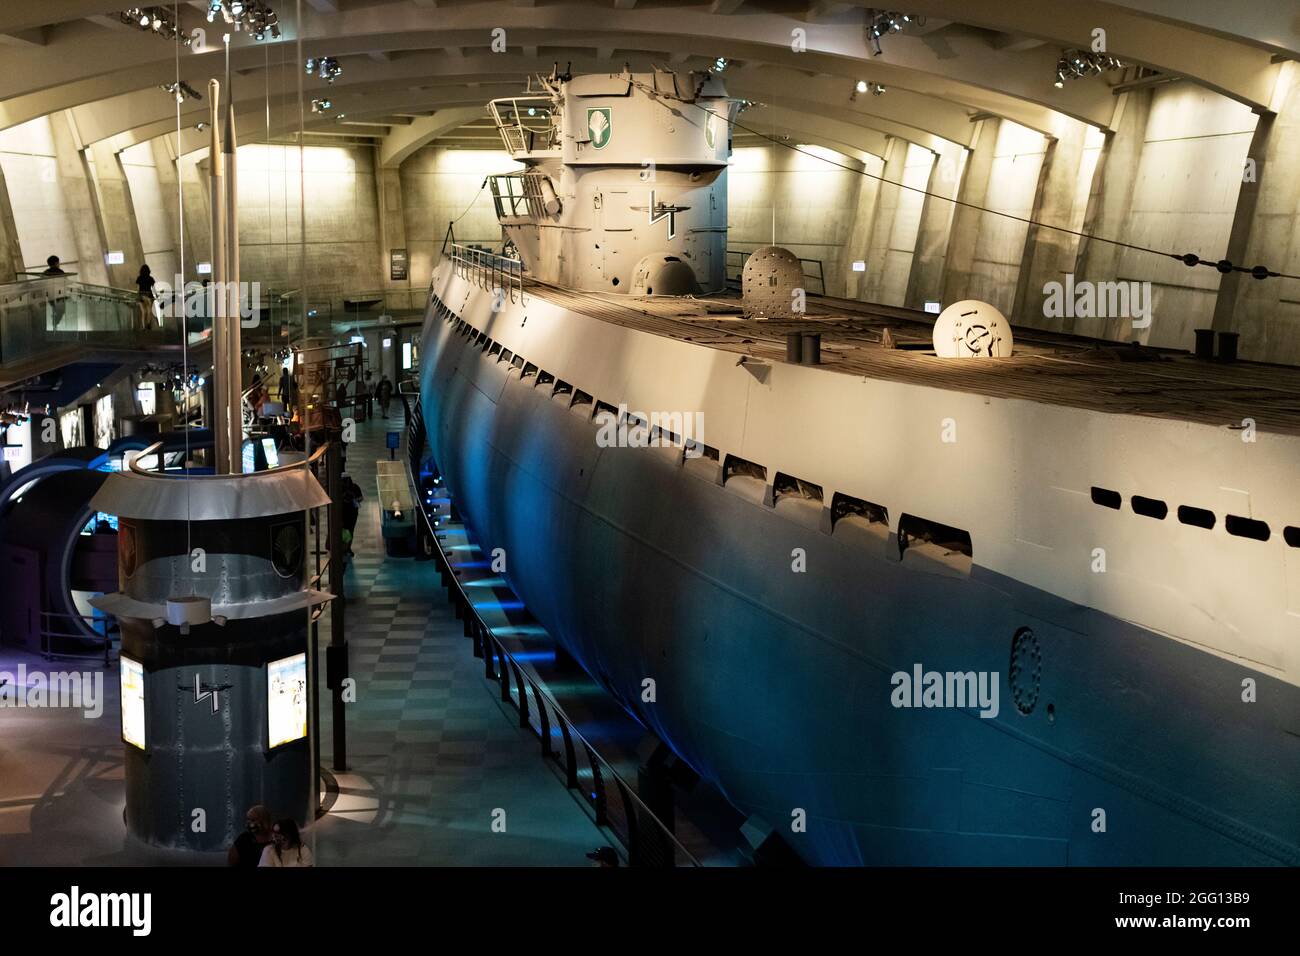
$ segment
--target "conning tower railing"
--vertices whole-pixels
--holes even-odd
[[[524,302],[523,286],[524,272],[523,263],[519,260],[506,257],[489,251],[454,242],[449,249],[457,274],[487,291],[505,296],[511,303]]]
[[[629,865],[659,867],[697,867],[701,865],[582,734],[553,697],[508,650],[476,610],[443,549],[440,538],[423,505],[414,509],[419,513],[425,549],[439,570],[441,583],[464,626],[464,635],[472,640],[474,656],[483,659],[485,677],[499,682],[501,701],[512,705],[518,714],[520,727],[530,731],[539,739],[543,759],[556,762],[563,771],[567,788],[577,791],[594,814],[596,825],[612,832],[627,850]],[[406,410],[408,455],[412,481],[419,488],[420,464],[425,448],[425,433],[418,391],[399,386],[399,395]]]
[[[488,103],[489,109],[507,150],[512,154],[557,151],[560,147],[560,129],[555,111],[555,101],[548,95],[499,98]]]

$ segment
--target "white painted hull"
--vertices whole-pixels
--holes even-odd
[[[1192,626],[1178,594],[1163,607],[1142,565],[1146,538],[1200,531],[1100,509],[1078,495],[1091,484],[1144,491],[1158,467],[1166,486],[1195,482],[1204,458],[1184,468],[1168,457],[1200,437],[1196,426],[997,400],[778,365],[760,377],[735,365],[736,356],[619,328],[538,301],[491,312],[491,296],[452,275],[444,262],[433,281],[438,300],[504,347],[600,401],[649,410],[704,410],[707,443],[784,473],[888,505],[889,529],[842,522],[827,534],[819,509],[788,499],[771,506],[741,478],[720,486],[705,462],[684,464],[671,449],[598,448],[591,418],[472,342],[431,310],[423,335],[422,407],[434,457],[480,545],[507,549],[509,582],[540,622],[668,744],[742,809],[773,824],[807,861],[819,863],[1242,865],[1300,862],[1300,693],[1294,685],[1294,623],[1283,598],[1233,619],[1193,580],[1193,603],[1216,627]],[[998,673],[1000,713],[986,720],[971,710],[892,707],[891,674],[925,670]],[[971,531],[975,560],[968,576],[911,551],[900,560],[895,534],[900,513],[916,514]],[[1260,511],[1275,505],[1274,478],[1295,474],[1296,445],[1280,439],[1248,463],[1199,480],[1226,487],[1252,487]],[[1041,674],[1015,678],[1027,715],[1013,703],[1010,657],[1013,634],[1030,627],[1041,653]],[[1166,537],[1162,557],[1176,575],[1195,576]],[[1091,574],[1089,543],[1109,550],[1108,573]],[[940,448],[940,420],[955,417],[960,441]],[[1125,474],[1067,475],[1090,461]],[[1241,702],[1245,678],[1257,682],[1257,702]],[[808,571],[792,572],[794,549],[804,549]],[[808,816],[806,833],[789,829],[799,810]],[[646,678],[655,681],[656,702],[641,700]],[[858,389],[857,402],[819,390]]]

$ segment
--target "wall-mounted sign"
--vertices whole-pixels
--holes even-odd
[[[395,249],[390,250],[390,277],[391,281],[407,281],[408,277],[408,257],[406,248]]]
[[[852,271],[857,272],[865,272],[866,268],[865,261],[861,260],[856,260],[852,262]]]
[[[307,733],[307,692],[306,657],[305,652],[267,663],[268,749],[306,737]]]
[[[942,310],[942,306],[941,302],[935,301],[926,301],[924,305],[924,310],[926,313],[939,314]]]
[[[409,370],[412,366],[412,343],[408,341],[402,344],[402,369]]]
[[[119,265],[124,264],[125,260],[123,251],[108,251],[105,255],[105,261],[107,265]]]
[[[119,656],[120,670],[122,740],[142,750],[146,748],[145,717],[144,674],[142,664],[124,656]]]
[[[212,272],[212,266],[210,262],[199,262],[196,267],[196,273],[202,275],[210,275]]]

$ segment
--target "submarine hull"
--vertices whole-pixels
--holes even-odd
[[[942,558],[901,552],[895,527],[843,520],[828,533],[822,509],[802,500],[765,501],[763,485],[735,477],[723,484],[716,461],[685,459],[677,448],[601,447],[591,409],[539,382],[456,321],[466,315],[507,351],[530,317],[551,340],[582,342],[578,315],[519,304],[491,310],[489,294],[442,272],[423,332],[421,398],[432,454],[481,548],[505,548],[510,586],[551,634],[641,721],[741,810],[772,825],[806,862],[827,865],[1259,865],[1300,863],[1300,824],[1288,782],[1300,778],[1300,753],[1292,727],[1300,700],[1292,684],[984,567],[977,560],[956,571]],[[898,673],[988,673],[997,684],[997,708],[899,705]],[[1242,703],[1243,673],[1258,683],[1258,701]],[[605,342],[598,360],[607,367],[626,359]]]

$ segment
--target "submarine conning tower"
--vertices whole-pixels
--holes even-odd
[[[524,171],[489,177],[499,219],[531,277],[575,289],[646,295],[678,295],[717,292],[724,288],[727,211],[726,177],[732,116],[738,102],[728,97],[719,78],[709,73],[656,72],[536,78],[524,95],[493,100],[489,106],[508,153],[525,166]]]

